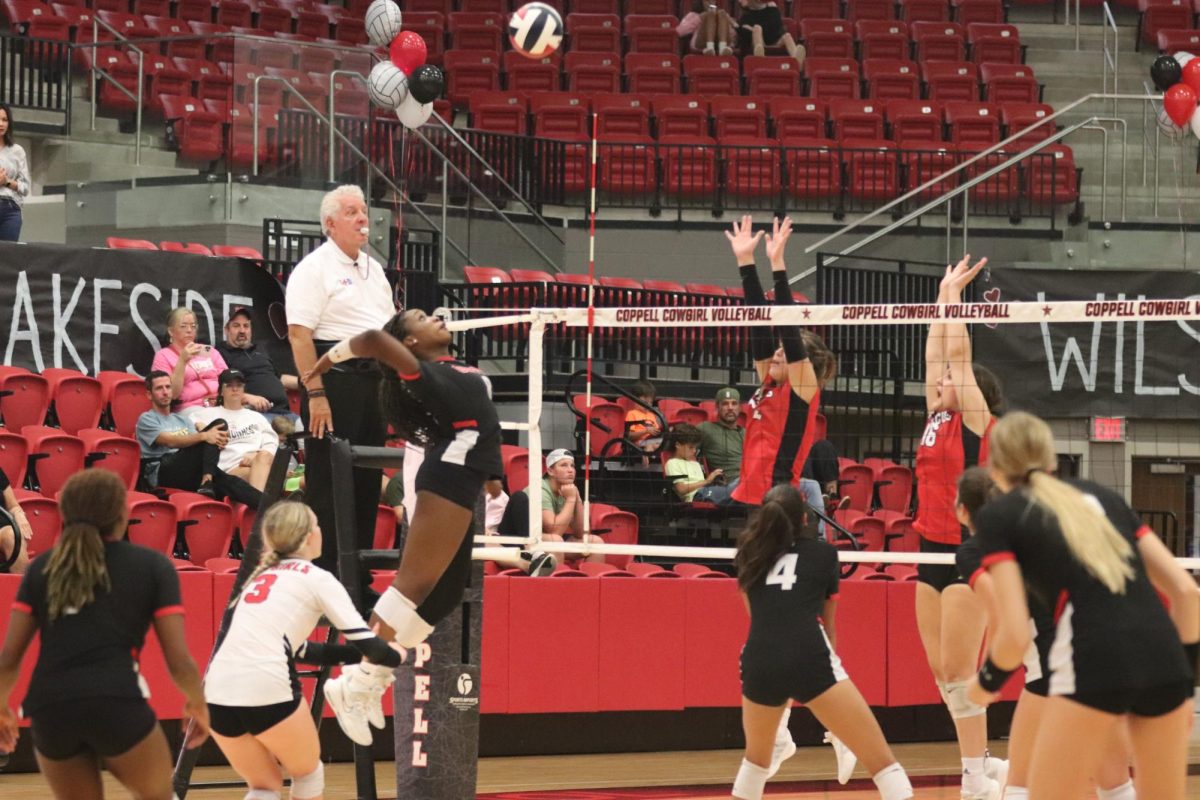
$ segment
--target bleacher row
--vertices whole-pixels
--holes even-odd
[[[210,247],[201,243],[169,241],[161,241],[158,245],[148,240],[111,236],[106,239],[107,248],[116,249],[159,250],[209,256],[244,258],[254,260],[262,260],[263,256],[258,250],[245,246],[225,245],[215,244]]]

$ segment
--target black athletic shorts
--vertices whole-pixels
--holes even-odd
[[[276,704],[261,706],[226,706],[209,703],[210,726],[213,731],[222,736],[234,738],[247,734],[257,736],[290,717],[300,705],[300,696],[291,700]]]
[[[918,564],[918,581],[931,586],[940,593],[950,586],[957,584],[967,584],[959,574],[956,565],[952,564]],[[958,545],[945,544],[928,540],[922,537],[920,541],[920,553],[933,553],[953,555],[957,553]]]
[[[418,492],[428,491],[446,499],[463,508],[474,510],[488,476],[481,472],[472,468],[449,463],[438,459],[427,458],[419,468],[415,481],[415,488]]]
[[[748,643],[743,649],[740,660],[743,696],[755,703],[773,707],[782,705],[793,699],[804,704],[819,696],[839,682],[848,678],[839,658],[819,635],[806,647],[791,647],[785,652],[776,647],[758,648]]]
[[[34,746],[41,755],[52,760],[66,760],[85,752],[103,758],[110,758],[124,754],[148,736],[159,723],[148,702],[141,698],[117,698],[99,697],[59,703],[41,708],[32,715],[31,726]]]
[[[1195,691],[1191,680],[1145,688],[1103,692],[1077,693],[1066,697],[1085,706],[1110,714],[1131,714],[1142,717],[1159,717],[1175,710],[1186,701],[1191,700]]]

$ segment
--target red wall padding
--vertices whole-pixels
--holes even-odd
[[[599,579],[600,590],[598,696],[599,710],[680,710],[685,707],[685,685],[678,677],[685,672],[685,639],[686,581],[620,577]]]
[[[582,577],[550,577],[542,579],[516,579],[509,584],[509,713],[590,712],[598,710],[600,587],[601,579]]]
[[[749,618],[735,580],[731,578],[688,578],[683,580],[687,607],[685,618],[684,669],[685,705],[690,707],[739,706],[741,701],[739,657],[749,629]],[[665,585],[674,582],[660,581]]]
[[[507,713],[509,704],[509,631],[510,577],[497,575],[485,577],[483,590],[484,608],[482,623],[481,666],[481,696],[480,707],[482,713]]]
[[[887,670],[886,651],[888,639],[888,615],[879,611],[887,608],[887,581],[842,581],[840,587],[836,619],[837,651],[848,674],[870,705],[887,705]]]

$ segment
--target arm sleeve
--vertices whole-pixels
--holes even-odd
[[[791,325],[778,326],[776,331],[784,350],[787,363],[796,363],[807,359],[808,355],[801,336],[799,327]],[[792,306],[794,302],[786,272],[774,272],[775,305],[782,306]]]
[[[300,647],[295,656],[297,661],[309,664],[334,666],[355,663],[361,660],[364,656],[373,663],[380,664],[394,668],[399,666],[401,662],[400,653],[387,645],[383,640],[377,637],[372,637],[368,639],[358,640],[348,645],[327,644],[306,640]]]
[[[752,306],[759,306],[766,305],[766,299],[754,264],[739,266],[746,304]],[[749,336],[751,356],[753,361],[763,361],[771,358],[774,350],[770,328],[763,326],[749,326]]]
[[[289,277],[286,289],[285,307],[288,325],[300,325],[314,330],[319,323],[328,298],[323,286],[318,265],[311,263],[301,265]]]
[[[153,572],[155,579],[155,591],[152,615],[156,618],[173,614],[184,615],[184,609],[182,602],[180,585],[178,575],[173,565],[165,556],[155,553]]]

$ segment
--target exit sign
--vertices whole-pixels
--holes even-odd
[[[1091,422],[1091,432],[1090,439],[1094,442],[1124,442],[1126,438],[1126,421],[1124,417],[1092,417]]]

